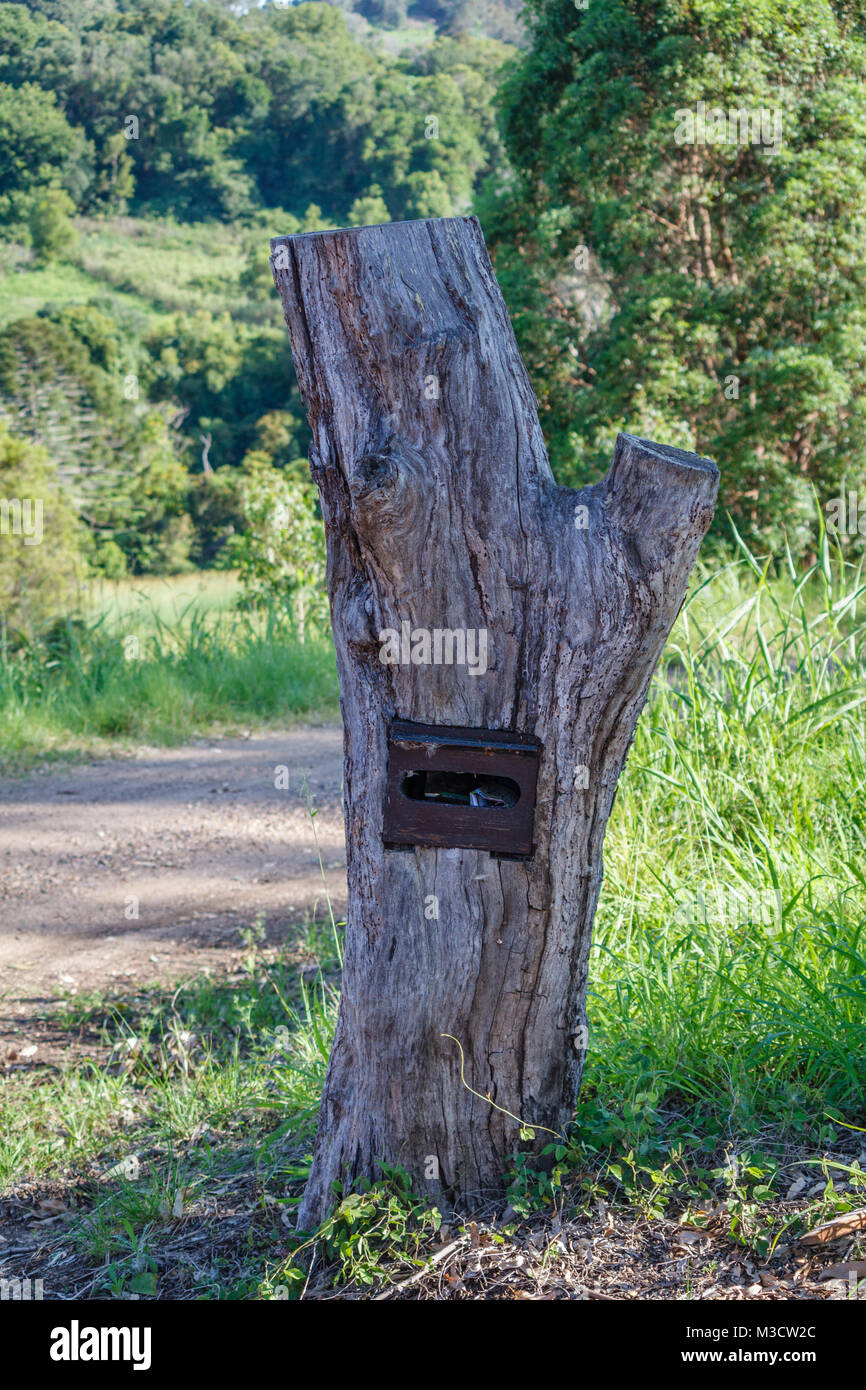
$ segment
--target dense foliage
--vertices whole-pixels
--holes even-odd
[[[319,526],[298,469],[309,440],[267,260],[270,234],[469,211],[478,186],[502,161],[493,103],[495,78],[510,50],[488,34],[514,28],[515,3],[414,5],[415,26],[388,37],[406,18],[405,6],[340,8],[324,4],[239,8],[211,0],[33,0],[0,7],[0,249],[14,307],[0,320],[0,418],[15,437],[43,446],[86,531],[79,547],[103,574],[177,571],[191,564],[241,565],[253,596],[286,584],[302,608],[313,602],[298,574]],[[151,246],[169,238],[176,226],[177,265],[195,263],[195,272],[179,287],[174,262],[161,255],[159,283],[142,284]],[[82,271],[82,293],[68,290],[68,272],[50,279],[53,293],[26,294],[56,263]],[[251,536],[262,517],[284,514],[298,524],[284,528],[278,557],[268,535]],[[104,233],[111,237],[107,254],[93,255]],[[231,230],[216,252],[216,230]]]
[[[615,432],[622,427],[708,454],[722,464],[723,498],[743,532],[762,547],[788,536],[796,552],[808,545],[814,484],[823,503],[838,492],[844,476],[852,489],[866,482],[866,53],[863,5],[845,0],[611,0],[581,8],[566,0],[527,0],[532,48],[517,62],[502,91],[503,132],[516,177],[508,193],[487,207],[486,225],[496,244],[497,265],[545,412],[544,423],[561,476],[584,480],[605,468]]]
[[[493,166],[499,147],[490,103],[493,76],[507,50],[486,39],[442,37],[405,58],[394,57],[364,29],[353,34],[340,10],[326,4],[254,7],[242,14],[212,0],[108,0],[33,0],[0,6],[0,134],[5,150],[0,176],[0,214],[25,226],[36,190],[62,187],[81,213],[153,212],[191,220],[235,218],[258,206],[279,207],[302,218],[314,201],[329,221],[346,221],[358,200],[377,198],[393,218],[448,214],[468,208],[475,179]]]
[[[529,0],[519,25],[517,0],[378,0],[237,6],[218,0],[34,0],[0,5],[0,418],[9,437],[42,450],[60,494],[79,519],[75,557],[109,576],[244,564],[252,597],[286,584],[305,605],[299,571],[318,523],[302,478],[308,435],[267,260],[271,234],[478,211],[536,390],[555,471],[562,482],[592,482],[607,466],[615,434],[622,427],[714,456],[724,477],[715,536],[729,535],[726,511],[761,554],[787,540],[796,556],[815,551],[814,506],[859,493],[864,502],[848,531],[852,550],[866,532],[866,244],[866,7],[850,0],[588,0]],[[274,549],[269,533],[288,496],[297,524]]]

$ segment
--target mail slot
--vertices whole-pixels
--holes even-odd
[[[386,846],[422,846],[471,848],[520,857],[531,856],[540,745],[536,738],[508,731],[429,725],[394,720],[388,734],[389,761],[382,837]]]

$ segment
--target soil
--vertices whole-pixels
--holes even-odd
[[[60,995],[121,989],[128,983],[170,982],[208,967],[230,967],[241,940],[238,932],[262,914],[269,943],[278,944],[307,916],[326,914],[326,887],[338,915],[346,909],[345,852],[341,805],[342,729],[329,725],[225,740],[201,740],[178,748],[141,748],[128,758],[104,759],[79,766],[52,766],[0,781],[0,1065],[18,1045],[29,1021]]]

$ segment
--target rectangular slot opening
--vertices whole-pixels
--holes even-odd
[[[535,738],[510,731],[415,724],[396,720],[389,731],[387,788],[383,822],[383,840],[389,848],[422,846],[478,848],[512,858],[524,858],[531,854],[540,744]]]

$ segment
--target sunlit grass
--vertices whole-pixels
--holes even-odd
[[[165,218],[79,218],[74,219],[79,238],[68,259],[40,266],[24,247],[0,246],[0,326],[36,314],[49,305],[79,304],[97,300],[122,320],[131,314],[143,325],[174,313],[231,313],[237,317],[278,317],[278,303],[253,304],[239,283],[239,276],[247,261],[251,236],[243,226],[235,227],[217,222],[182,225]],[[268,233],[262,232],[262,244],[267,245]],[[202,257],[202,245],[207,246],[207,257]]]
[[[172,581],[154,579],[94,587],[86,596],[85,618],[67,620],[53,627],[50,638],[0,660],[0,765],[19,768],[39,759],[103,750],[107,742],[173,744],[198,735],[228,733],[244,728],[278,727],[303,718],[319,720],[337,718],[338,692],[331,634],[308,629],[303,643],[285,612],[275,604],[265,611],[247,612],[234,607],[238,587],[230,575],[188,575]]]
[[[825,542],[819,562],[802,575],[791,568],[773,581],[747,556],[695,591],[676,626],[639,727],[608,830],[605,854],[606,877],[597,919],[591,979],[588,1087],[617,1104],[642,1091],[657,1109],[665,1096],[677,1095],[719,1130],[752,1132],[767,1122],[812,1133],[821,1128],[826,1110],[844,1118],[862,1114],[866,1079],[866,881],[863,851],[866,778],[866,679],[861,569],[846,564]]]
[[[77,259],[82,269],[112,292],[137,296],[141,306],[154,313],[191,312],[205,311],[219,314],[237,308],[244,297],[238,289],[238,275],[245,262],[243,235],[231,227],[217,222],[182,226],[163,218],[124,218],[108,219],[80,219],[81,244]],[[203,261],[201,247],[207,245],[207,256]]]
[[[761,1254],[794,1217],[758,1219],[756,1203],[785,1196],[787,1157],[826,1156],[863,1120],[866,1073],[866,872],[863,852],[866,778],[866,675],[861,572],[824,544],[818,563],[805,573],[765,571],[746,556],[696,584],[666,649],[621,782],[605,845],[605,875],[590,966],[588,1063],[573,1134],[560,1166],[581,1201],[616,1192],[652,1217],[671,1200],[699,1211],[715,1193],[729,1203],[732,1236]],[[291,1207],[300,1193],[336,1016],[340,946],[329,923],[308,927],[299,959],[322,966],[317,981],[305,983],[296,957],[266,965],[251,934],[246,982],[222,985],[202,978],[120,1007],[116,1001],[68,1000],[55,1022],[96,1032],[116,1046],[112,1061],[92,1062],[33,1087],[19,1077],[7,1081],[0,1177],[5,1183],[108,1167],[142,1151],[150,1158],[136,1179],[114,1178],[77,1220],[74,1237],[96,1262],[108,1261],[107,1286],[150,1292],[161,1231],[175,1205],[203,1200],[230,1172],[254,1173],[266,1200]],[[143,627],[155,691],[144,695],[142,706],[155,718],[166,678],[199,710],[242,707],[251,671],[257,707],[285,700],[286,657],[303,662],[297,643],[274,651],[263,630],[240,641],[229,601],[231,580],[219,578],[177,619],[154,596]],[[134,693],[115,655],[94,657],[76,698],[70,684],[62,708],[121,718]],[[139,612],[133,586],[102,596],[101,616],[117,649],[123,622]],[[519,1160],[513,1191],[550,1203],[550,1180]],[[830,1188],[805,1206],[804,1221],[858,1201]],[[265,1275],[242,1295],[272,1297]],[[863,1178],[844,1153],[836,1171]],[[163,704],[167,736],[179,709]],[[289,1265],[272,1276],[279,1285],[292,1275]]]
[[[94,618],[104,618],[106,626],[113,630],[134,631],[151,631],[160,623],[176,624],[191,616],[227,612],[235,607],[241,592],[241,587],[234,573],[229,571],[197,571],[171,577],[146,575],[114,581],[110,580],[90,579],[84,587],[83,598],[86,611]]]
[[[242,979],[218,980],[205,973],[170,987],[151,986],[124,997],[67,996],[48,1012],[55,1028],[74,1036],[90,1055],[59,1075],[0,1077],[0,1195],[40,1180],[75,1185],[64,1215],[64,1241],[97,1266],[96,1297],[121,1291],[157,1294],[160,1242],[181,1214],[205,1226],[215,1193],[238,1181],[253,1202],[284,1202],[286,1183],[305,1171],[336,1012],[336,992],[330,978],[342,959],[338,926],[314,920],[280,951],[263,951],[261,923],[243,930]],[[220,1281],[208,1278],[202,1293],[212,1297]],[[309,979],[312,960],[320,973]]]

